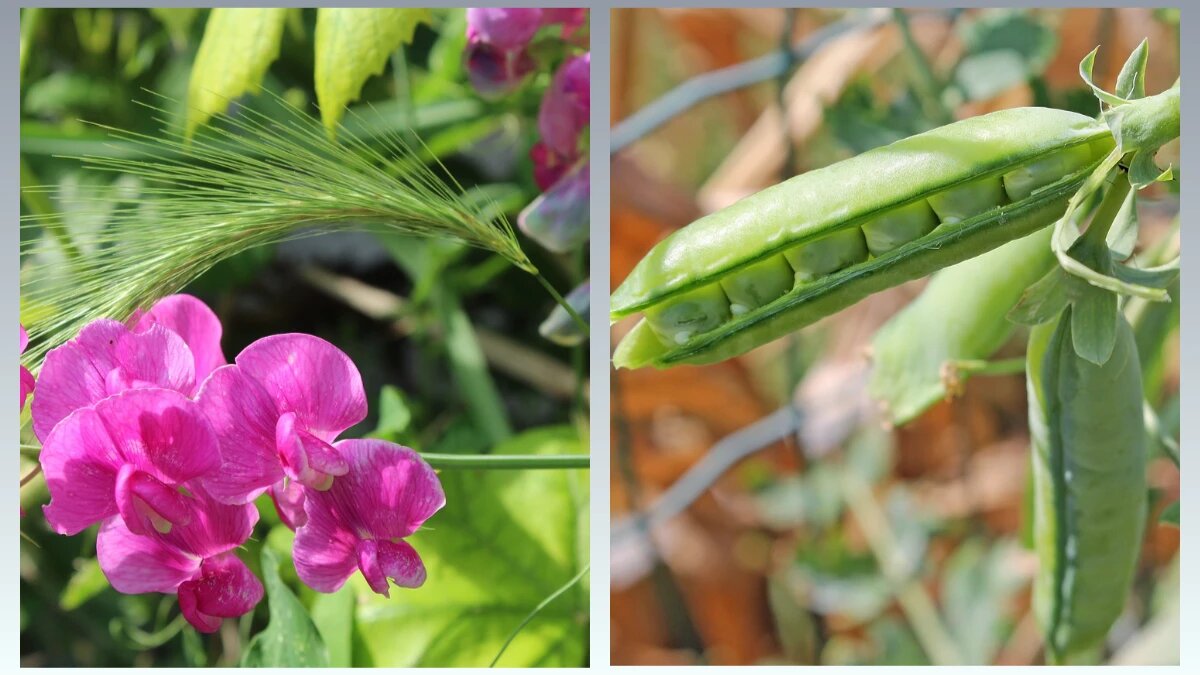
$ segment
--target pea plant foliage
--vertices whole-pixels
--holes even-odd
[[[223,8],[210,11],[154,9],[164,40],[154,43],[189,65],[185,101],[150,93],[139,110],[158,127],[146,132],[97,122],[111,150],[61,158],[92,177],[85,183],[23,184],[21,297],[22,526],[33,557],[45,536],[76,540],[76,569],[51,611],[39,604],[29,615],[112,610],[106,659],[124,650],[161,650],[190,665],[311,666],[579,666],[587,664],[588,468],[586,408],[578,404],[568,418],[514,431],[462,301],[470,285],[439,280],[473,249],[486,259],[484,283],[510,269],[546,292],[539,313],[555,308],[549,339],[578,351],[588,335],[576,294],[560,294],[538,265],[586,289],[586,271],[568,259],[585,260],[587,175],[578,158],[586,156],[587,14],[585,10],[496,10]],[[434,308],[469,422],[457,437],[425,411],[423,392],[378,385],[356,355],[357,343],[287,329],[256,335],[234,355],[220,310],[188,290],[218,266],[262,247],[342,230],[374,234]],[[464,187],[441,159],[496,131],[491,116],[517,120],[546,141],[523,162],[535,195],[511,185]],[[297,44],[311,49],[313,110],[273,85],[272,65]],[[422,139],[416,107],[428,99],[466,112],[431,144]],[[522,52],[522,71],[500,74],[474,52],[498,40],[500,53]],[[422,70],[408,60],[418,30],[435,45]],[[102,32],[113,14],[79,9],[74,19]],[[522,236],[504,214],[524,202],[532,230]],[[60,17],[23,14],[29,39]],[[586,373],[566,369],[582,393]],[[526,33],[514,43],[503,33],[518,28]]]

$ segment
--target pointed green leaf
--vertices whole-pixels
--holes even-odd
[[[311,612],[312,620],[328,649],[329,655],[329,667],[353,667],[353,641],[354,615],[358,590],[353,584],[347,584],[335,593],[329,594],[319,594],[313,603]]]
[[[279,576],[279,560],[269,546],[264,546],[262,552],[262,568],[270,618],[267,627],[252,639],[244,652],[241,663],[241,667],[327,667],[329,663],[328,653],[320,635],[304,607]]]
[[[1119,73],[1116,84],[1115,92],[1118,96],[1131,100],[1145,97],[1145,75],[1148,57],[1148,39],[1144,39],[1130,55]]]
[[[1045,323],[1052,320],[1059,315],[1069,302],[1067,274],[1059,267],[1055,267],[1034,284],[1028,287],[1016,305],[1008,313],[1007,318],[1014,323],[1031,326]]]
[[[1086,84],[1090,87],[1094,94],[1102,103],[1106,103],[1113,106],[1118,106],[1129,102],[1128,100],[1110,93],[1104,90],[1094,82],[1092,76],[1096,54],[1098,53],[1099,47],[1096,47],[1081,60],[1079,69],[1080,75]]]
[[[1138,219],[1136,205],[1136,190],[1130,190],[1116,216],[1106,237],[1108,245],[1117,260],[1123,260],[1131,256],[1136,245],[1138,232]]]
[[[1129,179],[1133,187],[1139,190],[1155,182],[1168,181],[1173,178],[1173,172],[1170,166],[1165,169],[1159,169],[1154,160],[1155,152],[1148,150],[1142,150],[1134,154],[1129,170]]]
[[[109,583],[95,558],[87,558],[77,562],[76,570],[63,590],[58,603],[63,611],[71,611],[79,607],[100,593],[109,588]]]
[[[1076,354],[1088,361],[1098,365],[1106,363],[1111,355],[1115,344],[1118,315],[1116,295],[1108,291],[1088,286],[1080,285],[1081,291],[1078,297],[1072,302],[1071,323],[1072,341]]]
[[[257,93],[270,64],[278,57],[283,27],[287,10],[280,8],[217,8],[210,14],[192,71],[188,89],[188,106],[185,135],[190,137],[196,129],[215,114],[225,111],[231,101],[244,93]]]
[[[315,44],[315,87],[323,121],[328,131],[332,135],[348,104],[357,99],[369,76],[382,74],[390,54],[403,44],[411,41],[417,24],[428,21],[431,15],[429,9],[371,8],[322,8],[318,10]]]

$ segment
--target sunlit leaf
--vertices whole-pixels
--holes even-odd
[[[330,134],[334,133],[347,105],[358,98],[364,84],[370,76],[381,74],[391,53],[403,44],[411,41],[417,24],[429,21],[430,13],[428,9],[404,8],[322,8],[318,10],[315,43],[315,87],[323,121]]]
[[[267,69],[279,55],[281,38],[287,10],[282,8],[219,8],[213,10],[208,19],[189,83],[186,135],[190,137],[198,127],[215,114],[225,111],[232,100],[245,93],[257,93]]]
[[[304,607],[288,587],[282,581],[279,574],[279,560],[269,545],[262,549],[262,563],[264,582],[270,617],[267,627],[252,639],[243,655],[241,663],[242,667],[325,667],[329,665],[328,652],[320,635]]]
[[[394,590],[390,600],[375,595],[358,609],[357,627],[364,649],[363,662],[402,667],[433,665],[444,666],[488,666],[510,634],[533,608],[575,576],[588,562],[588,472],[579,470],[507,471],[455,470],[441,473],[448,504],[410,539],[427,566],[428,578],[420,590]],[[504,667],[554,666],[575,668],[586,663],[588,585],[576,585],[543,609],[514,639],[497,665]],[[561,454],[584,453],[579,430],[572,427],[548,427],[526,432],[493,449],[495,454]]]

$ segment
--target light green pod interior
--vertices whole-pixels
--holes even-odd
[[[879,256],[932,231],[938,224],[938,219],[926,200],[922,199],[870,220],[861,225],[867,247],[872,255]]]
[[[807,244],[803,244],[784,251],[784,256],[794,271],[796,283],[810,282],[867,259],[868,252],[862,231],[858,228],[848,228]]]
[[[997,176],[987,176],[929,196],[928,202],[941,224],[950,224],[960,222],[1006,202],[1001,178]]]
[[[1037,189],[1050,184],[1088,164],[1092,158],[1092,153],[1088,145],[1078,145],[1052,154],[1042,159],[1017,168],[1002,175],[1004,188],[1008,198],[1013,201],[1019,201],[1028,197]]]
[[[656,334],[665,345],[684,344],[693,335],[713,329],[731,318],[730,304],[719,283],[715,283],[688,292],[676,298],[671,302],[657,305],[646,310],[646,318]]]
[[[730,313],[734,316],[738,316],[772,301],[788,292],[793,287],[793,271],[782,254],[768,258],[720,279],[720,284],[730,304]]]

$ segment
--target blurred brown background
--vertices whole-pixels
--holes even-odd
[[[682,514],[668,520],[639,545],[620,544],[613,552],[612,657],[613,664],[936,663],[939,639],[976,663],[1040,663],[1042,644],[1029,609],[1029,583],[1038,561],[1021,543],[1028,459],[1024,378],[1019,375],[971,379],[963,397],[938,405],[908,426],[890,433],[862,412],[863,428],[842,434],[826,407],[858,407],[867,362],[862,353],[873,332],[920,291],[922,281],[876,295],[807,330],[720,365],[613,373],[613,524],[649,505],[709,452],[715,442],[779,409],[803,380],[799,402],[814,417],[805,423],[834,445],[816,452],[801,439],[778,443],[739,463]],[[616,287],[656,241],[695,218],[787,177],[933,126],[939,113],[958,119],[1008,107],[1045,104],[1095,114],[1098,105],[1079,78],[1079,60],[1099,44],[1095,80],[1110,89],[1123,61],[1144,37],[1150,40],[1147,92],[1161,92],[1179,76],[1177,12],[1136,9],[1074,9],[1046,11],[911,12],[911,35],[938,87],[936,97],[921,96],[929,85],[894,20],[835,38],[782,77],[708,99],[612,156],[612,287]],[[687,79],[776,51],[787,29],[794,45],[847,13],[840,10],[640,9],[612,11],[612,110],[614,126]],[[1178,600],[1178,529],[1150,525],[1131,615],[1113,630],[1122,639],[1111,660],[1178,659],[1177,607],[1172,643],[1170,602]],[[1142,201],[1142,234],[1147,241],[1165,237],[1179,202],[1169,188],[1157,188]],[[1178,469],[1160,456],[1149,467],[1154,512],[1178,498]],[[1178,331],[1170,341],[1160,401],[1169,412],[1178,399]],[[1179,165],[1177,146],[1160,152],[1159,163]],[[614,325],[613,345],[634,323]],[[1003,354],[1024,353],[1019,336]]]

